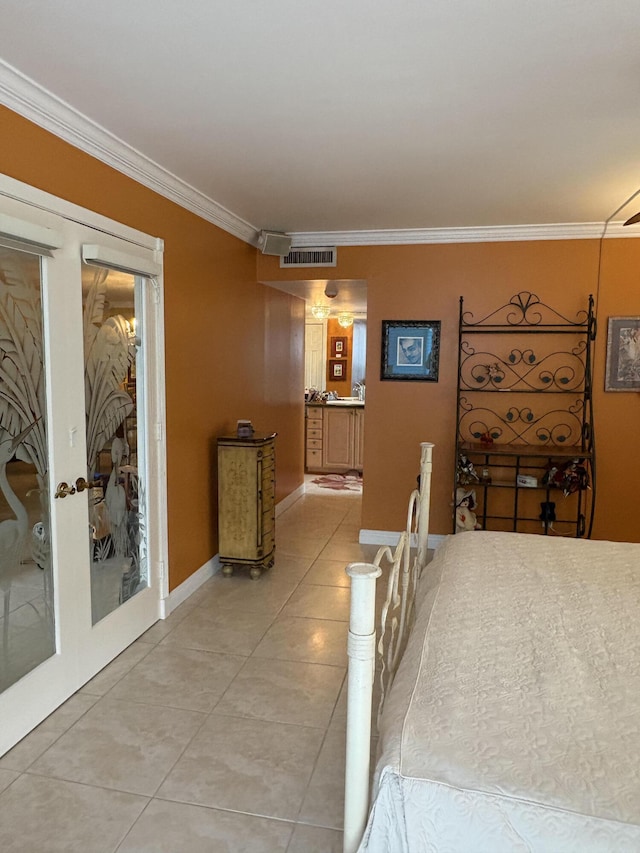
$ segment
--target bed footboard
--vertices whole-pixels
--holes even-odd
[[[345,815],[343,851],[356,851],[364,830],[364,823],[368,811],[372,697],[375,668],[375,601],[376,579],[383,573],[379,566],[363,563],[353,563],[346,568],[351,580],[350,622],[348,644],[347,745],[345,775]],[[360,817],[356,820],[347,820],[347,815]]]
[[[394,550],[387,546],[381,547],[372,563],[353,563],[345,568],[351,579],[350,622],[348,640],[349,667],[348,672],[347,733],[345,787],[344,836],[343,853],[356,853],[364,831],[368,814],[371,726],[376,642],[375,619],[376,579],[388,570],[387,595],[382,608],[380,641],[377,648],[382,660],[380,679],[381,695],[378,717],[401,657],[412,621],[414,600],[417,583],[427,558],[427,549],[433,443],[423,442],[421,446],[420,488],[411,493],[407,516],[407,525]]]

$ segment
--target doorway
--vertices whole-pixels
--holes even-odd
[[[150,437],[150,425],[162,424],[162,381],[158,374],[161,333],[161,257],[154,248],[157,241],[4,177],[0,181],[0,590],[2,597],[0,644],[0,755],[6,751],[159,618],[162,592],[158,567],[163,564],[165,547],[158,531],[164,505],[164,446]]]

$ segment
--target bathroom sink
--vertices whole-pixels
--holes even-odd
[[[363,401],[356,397],[347,397],[343,398],[340,398],[336,400],[327,400],[325,405],[332,406],[364,406],[364,401]]]

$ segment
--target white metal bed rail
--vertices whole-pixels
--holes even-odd
[[[344,829],[343,853],[356,853],[364,831],[368,812],[372,701],[375,667],[375,615],[376,579],[381,576],[383,562],[390,564],[386,598],[381,612],[381,632],[378,650],[382,661],[380,677],[381,697],[378,712],[379,720],[384,700],[391,686],[412,624],[416,587],[427,557],[433,443],[423,442],[421,446],[420,487],[410,495],[406,527],[393,551],[389,546],[381,547],[372,563],[352,563],[345,568],[351,579],[350,621],[348,639],[348,678]],[[411,552],[414,541],[416,546],[413,558]]]

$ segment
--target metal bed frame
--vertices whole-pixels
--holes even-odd
[[[380,675],[381,697],[377,714],[378,720],[401,658],[413,620],[416,586],[427,560],[433,443],[421,442],[419,487],[410,494],[406,527],[393,551],[389,546],[381,547],[372,563],[357,562],[348,565],[346,571],[351,579],[350,620],[348,638],[348,687],[343,853],[355,853],[364,833],[369,807],[370,750],[376,645],[375,612],[377,578],[388,572],[386,598],[382,606],[380,639],[376,647],[381,659]]]

